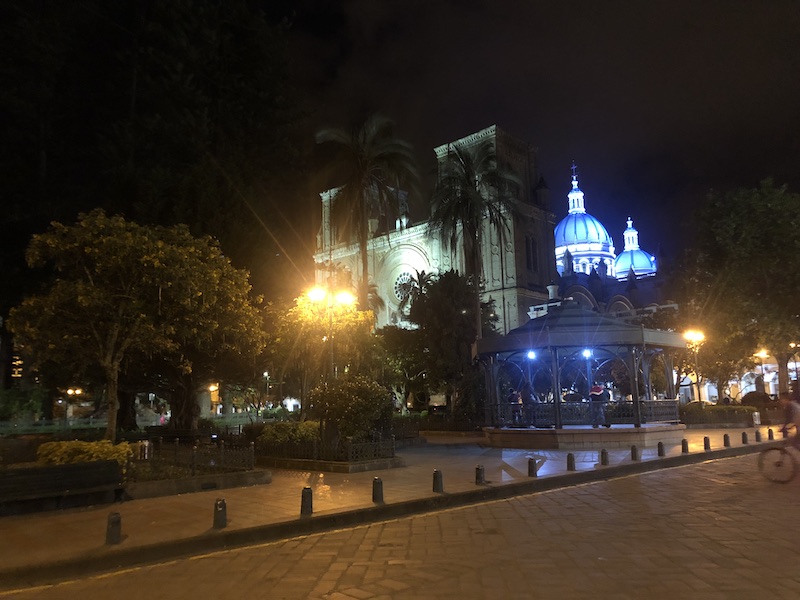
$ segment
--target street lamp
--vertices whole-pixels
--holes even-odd
[[[765,385],[765,381],[764,360],[769,357],[769,353],[765,349],[761,349],[753,356],[759,358],[759,362],[761,375],[761,393],[766,391]],[[759,391],[758,389],[755,391]]]
[[[698,365],[698,354],[699,348],[705,339],[705,336],[703,332],[698,330],[687,330],[682,336],[688,341],[689,348],[693,350],[694,354],[694,368],[697,387],[697,399],[700,404],[701,409],[702,405],[700,379]]]
[[[308,291],[307,295],[310,300],[316,303],[326,303],[326,308],[328,315],[328,330],[327,341],[329,346],[330,364],[330,373],[331,377],[336,377],[334,358],[333,331],[333,315],[334,309],[338,306],[343,307],[355,305],[356,300],[355,296],[350,292],[346,290],[334,290],[318,286]]]

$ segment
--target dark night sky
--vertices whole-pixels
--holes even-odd
[[[414,144],[424,170],[434,169],[433,147],[494,124],[538,148],[541,168],[551,190],[552,207],[558,220],[566,214],[571,160],[577,161],[588,212],[603,221],[621,252],[626,216],[633,216],[643,248],[655,253],[660,243],[672,254],[687,231],[683,225],[688,206],[710,187],[753,186],[768,175],[800,192],[800,2],[793,0],[608,0],[602,1],[438,0],[314,2],[298,1],[292,37],[295,77],[309,100],[312,126],[345,126],[374,111],[394,118],[400,135]]]

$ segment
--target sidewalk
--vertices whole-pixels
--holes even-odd
[[[132,501],[86,508],[0,518],[0,589],[96,571],[202,553],[225,547],[261,542],[434,509],[585,482],[631,472],[648,470],[757,451],[763,446],[755,442],[755,429],[728,429],[686,430],[684,436],[689,445],[689,454],[682,453],[680,444],[666,448],[666,458],[658,458],[656,448],[640,449],[641,461],[632,462],[630,450],[608,450],[609,467],[599,466],[599,451],[529,450],[481,448],[478,438],[440,436],[430,437],[427,444],[402,449],[397,453],[406,461],[406,467],[351,474],[272,469],[272,483],[262,485]],[[122,543],[111,546],[105,545],[106,526],[109,514],[120,513],[122,526]],[[225,499],[227,522],[225,529],[213,529],[215,500]],[[300,518],[302,489],[308,485],[313,491],[313,516]],[[373,480],[378,476],[382,482],[384,504],[377,506],[372,502]],[[433,493],[433,469],[441,471],[444,493]],[[529,458],[535,458],[539,466],[537,478],[528,477]],[[476,485],[476,465],[483,465],[486,484]],[[571,452],[575,461],[575,472],[567,472],[567,455]],[[723,449],[724,434],[729,434],[731,448]],[[765,444],[768,438],[767,426],[759,428]],[[742,432],[747,432],[750,444],[742,446]],[[711,451],[704,450],[705,437],[710,439]]]

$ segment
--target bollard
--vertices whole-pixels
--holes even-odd
[[[662,442],[658,442],[657,449],[657,453],[658,457],[665,457],[665,450],[664,443]]]
[[[301,498],[301,512],[300,510],[301,517],[306,516],[312,515],[313,511],[313,507],[312,490],[310,486],[305,486],[302,491]]]
[[[443,475],[441,471],[434,469],[433,474],[433,493],[443,493]]]
[[[121,516],[119,512],[109,513],[107,521],[106,540],[106,545],[115,545],[121,543]]]
[[[755,442],[759,443],[760,442],[762,441],[762,435],[760,430],[756,430],[755,433]]]
[[[631,449],[631,460],[633,461],[637,461],[640,459],[639,450],[637,446],[632,444]]]
[[[730,438],[729,434],[725,433],[723,437],[723,444],[726,448],[730,447]]]
[[[226,503],[224,499],[217,499],[214,506],[213,525],[213,529],[221,529],[226,527],[227,523],[226,507]]]
[[[784,427],[782,430],[782,437],[785,438],[783,439],[788,438],[788,432],[786,428]]]
[[[772,428],[769,428],[768,431],[768,440],[772,441],[773,439],[774,441],[774,432]]]
[[[372,499],[373,503],[382,504],[384,501],[382,479],[378,477],[374,477],[373,482]]]
[[[742,444],[744,445],[748,444],[748,437],[747,432],[742,432]]]
[[[535,458],[528,458],[528,477],[538,477],[538,467],[537,462]]]
[[[482,485],[486,483],[485,478],[485,471],[483,465],[477,465],[475,471],[475,485]]]
[[[605,449],[601,449],[600,454],[600,464],[603,466],[607,466],[609,463],[609,458],[608,451]]]
[[[704,439],[704,450],[709,451],[711,448],[710,442],[710,438],[707,436],[705,436]]]
[[[575,461],[575,457],[573,453],[568,453],[567,456],[567,470],[570,471],[575,471],[576,469]]]
[[[689,453],[689,449],[688,440],[684,439],[682,439],[681,445],[682,449],[682,453]]]

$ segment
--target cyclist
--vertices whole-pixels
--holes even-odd
[[[780,401],[784,411],[784,424],[781,430],[783,434],[787,434],[787,428],[795,427],[795,434],[791,442],[794,447],[800,450],[800,403],[796,402],[789,394],[780,394]]]

